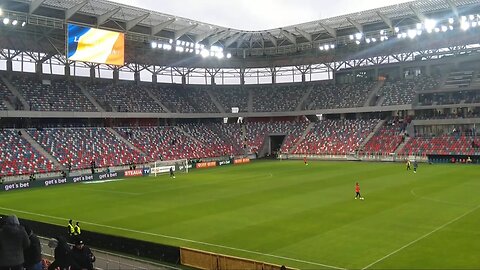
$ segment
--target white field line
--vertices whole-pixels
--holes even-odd
[[[415,193],[414,189],[411,189],[410,193],[415,197],[419,198],[420,199],[436,202],[441,203],[452,205],[461,206],[472,206],[474,205],[470,205],[462,203],[453,202],[442,200],[432,198],[424,196],[421,196]]]
[[[395,250],[381,258],[377,260],[362,268],[362,270],[369,268],[374,265],[386,259],[391,256],[408,247],[427,237],[440,230],[457,221],[466,216],[479,209],[480,205],[477,205],[476,207],[459,216],[444,224],[438,227],[430,232],[425,234],[414,240]]]
[[[199,241],[177,237],[160,234],[153,233],[118,227],[100,224],[84,221],[80,221],[81,223],[90,225],[118,230],[153,236],[164,238],[177,240],[185,242],[193,243],[226,249],[264,256],[269,257],[307,264],[333,269],[339,269],[343,270],[346,268],[331,265],[308,261],[293,258],[271,254],[248,250],[237,248],[221,245]],[[68,221],[69,219],[42,214],[20,210],[2,207],[0,209],[32,215],[37,216],[64,221]]]

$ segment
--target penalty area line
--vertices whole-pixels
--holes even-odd
[[[186,242],[204,245],[207,246],[215,247],[247,253],[285,260],[319,266],[332,269],[336,269],[345,270],[346,268],[335,266],[293,258],[277,255],[265,253],[238,248],[221,245],[205,242],[188,239],[166,235],[147,232],[124,228],[107,225],[100,224],[84,221],[78,220],[82,223],[92,225],[98,227],[102,227],[116,230],[129,232],[153,236],[170,239]],[[9,211],[16,212],[37,216],[53,219],[64,221],[68,221],[70,219],[42,214],[26,211],[8,208],[0,207],[0,209]]]

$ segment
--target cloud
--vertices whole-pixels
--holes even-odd
[[[156,11],[216,25],[235,29],[252,31],[265,30],[287,26],[352,13],[384,6],[389,5],[406,2],[411,2],[406,0],[392,0],[388,1],[380,0],[370,0],[366,1],[352,0],[277,0],[173,0],[115,0],[114,2]]]

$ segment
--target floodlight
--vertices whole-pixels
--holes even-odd
[[[475,21],[473,21],[472,23],[471,21],[471,26],[474,27],[475,27],[479,24]]]
[[[359,40],[363,37],[363,33],[359,32],[360,33],[356,33],[355,36],[356,39]]]
[[[461,22],[466,21],[467,17],[466,19],[466,16],[461,16],[461,21],[463,21]]]
[[[443,25],[441,27],[441,31],[444,32],[446,32],[448,30],[447,26]]]
[[[330,49],[334,49],[335,48],[335,44],[330,44]]]
[[[356,40],[355,42],[358,46],[361,42],[359,40]]]
[[[349,39],[352,40],[354,39],[354,36],[353,35],[349,35]]]
[[[169,39],[169,43],[172,44],[173,42],[173,40],[171,39]]]
[[[200,44],[198,43],[196,43],[195,46],[196,49],[199,49],[200,48]]]
[[[386,30],[380,30],[380,35],[384,35],[385,31]]]
[[[324,46],[322,45],[320,45],[319,48],[322,52],[324,50]]]
[[[422,34],[422,30],[417,30],[416,33],[417,36],[420,36]]]
[[[153,41],[151,43],[151,48],[157,48],[158,45],[157,42]]]
[[[216,53],[216,57],[220,59],[223,59],[224,57],[224,56],[223,52],[218,52],[220,53]]]
[[[465,31],[469,29],[470,27],[470,23],[466,22],[467,21],[462,21],[460,27],[461,29]]]
[[[0,7],[0,15],[4,14],[3,13],[3,11]]]
[[[197,55],[200,54],[200,50],[198,49],[196,49],[195,51],[195,55],[196,53]]]
[[[416,26],[417,29],[421,29],[422,28],[422,24],[421,23],[417,23]]]
[[[160,49],[162,49],[164,45],[165,44],[160,43],[156,46]]]
[[[410,39],[414,39],[415,38],[417,34],[417,30],[411,29],[409,30],[408,30],[407,34]]]
[[[370,38],[366,38],[365,40],[367,44],[371,42]]]
[[[26,22],[22,22],[21,26],[24,27],[26,24]]]
[[[376,42],[377,41],[376,38],[372,38],[372,40],[371,38],[372,42]]]
[[[3,22],[5,25],[9,24],[10,20],[9,18],[5,18],[4,17]]]
[[[382,35],[380,38],[380,41],[382,41],[382,43],[385,39],[384,35],[383,37]]]
[[[232,57],[231,53],[227,53],[226,57],[229,59]]]
[[[470,17],[469,18],[470,20],[474,20],[474,15],[472,14],[468,16]]]
[[[449,30],[453,30],[453,26],[451,24],[449,27]]]
[[[204,48],[201,52],[201,56],[205,58],[209,56],[209,51],[205,49]]]
[[[436,33],[440,32],[440,28],[436,27],[435,26],[434,30]]]
[[[397,38],[401,38],[402,36],[401,32],[400,34],[399,32],[397,35]]]
[[[406,38],[407,37],[407,33],[405,32],[403,33],[402,34],[402,38]]]
[[[12,25],[16,26],[18,23],[18,21],[17,20],[13,20],[12,23]]]
[[[326,45],[325,43],[324,48],[327,52],[329,49],[330,49],[327,43]]]
[[[395,33],[398,33],[400,31],[399,27],[395,27],[394,29]]]
[[[179,40],[177,40],[176,43],[177,46],[181,45],[181,41]]]
[[[449,18],[448,20],[449,24],[453,24],[454,23],[454,19],[453,18]]]
[[[432,30],[434,29],[437,23],[437,21],[433,19],[426,19],[424,22],[425,29],[427,30],[427,33],[429,29]]]

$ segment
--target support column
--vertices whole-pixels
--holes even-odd
[[[240,68],[240,85],[245,85],[245,70],[244,68]]]
[[[157,75],[158,74],[154,73],[152,75],[152,83],[157,83],[158,79],[157,80]]]
[[[431,65],[426,65],[425,68],[425,72],[427,76],[431,76]]]
[[[119,79],[119,70],[118,68],[114,68],[113,71],[113,83],[116,85],[118,83]]]
[[[90,66],[90,80],[93,82],[96,76],[95,75],[95,66]]]
[[[211,81],[211,85],[216,85],[215,78],[215,76],[213,75],[210,76]]]
[[[186,74],[183,74],[181,75],[182,79],[182,85],[186,85],[187,83],[187,81]]]
[[[139,71],[135,71],[134,74],[134,80],[136,85],[138,85],[140,82],[140,73]]]
[[[13,70],[13,66],[12,59],[7,59],[6,66],[7,64],[7,72],[12,72]]]
[[[41,78],[41,77],[43,73],[43,62],[41,61],[36,61],[35,64],[35,72],[37,77],[40,78]]]
[[[71,74],[70,68],[70,64],[69,63],[65,63],[64,69],[65,77],[68,80],[70,80]]]

